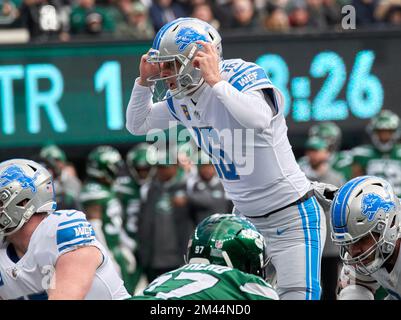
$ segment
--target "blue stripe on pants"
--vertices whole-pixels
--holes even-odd
[[[299,212],[301,217],[305,240],[306,275],[306,300],[319,300],[321,291],[320,284],[320,261],[321,257],[320,246],[320,210],[314,197],[313,197],[298,205]]]

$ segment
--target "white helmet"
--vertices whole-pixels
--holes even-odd
[[[13,159],[0,163],[0,235],[9,235],[19,230],[30,218],[33,214],[38,212],[53,213],[56,208],[55,196],[51,174],[45,168],[34,161],[23,159]]]
[[[163,77],[159,74],[146,79],[150,82],[161,83],[165,84],[165,80],[176,77],[177,87],[169,91],[168,95],[165,95],[167,87],[161,92],[155,92],[155,94],[160,96],[155,96],[155,100],[164,100],[173,96],[180,99],[199,88],[204,82],[200,70],[192,65],[192,61],[197,51],[203,47],[195,43],[199,40],[212,43],[217,49],[222,60],[222,54],[221,37],[215,28],[203,21],[195,18],[179,18],[163,26],[156,35],[151,49],[148,53],[149,57],[147,62],[155,63],[178,62],[178,67],[176,66],[175,74],[167,77]]]
[[[333,242],[340,246],[340,255],[343,262],[353,266],[361,273],[367,275],[371,274],[378,270],[393,253],[397,241],[400,236],[400,213],[401,207],[400,202],[389,183],[380,178],[372,176],[363,176],[352,179],[341,187],[336,194],[331,206],[331,234]],[[353,244],[366,237],[372,237],[374,244],[369,249],[353,258],[348,251],[349,245]],[[370,261],[373,254],[375,259]]]

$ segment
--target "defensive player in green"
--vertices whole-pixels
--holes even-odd
[[[354,158],[352,169],[353,176],[369,175],[381,177],[390,183],[398,197],[401,197],[401,145],[397,143],[401,133],[400,122],[399,116],[393,112],[388,110],[382,110],[376,117],[372,118],[367,128],[372,144],[358,146],[353,150]]]
[[[129,150],[126,156],[126,166],[128,170],[128,174],[121,176],[117,178],[114,186],[114,190],[123,207],[123,227],[132,244],[131,249],[134,255],[137,257],[137,245],[138,215],[141,204],[141,199],[140,190],[142,185],[153,177],[156,168],[152,164],[152,160],[155,156],[152,146],[146,143],[140,143]],[[142,267],[138,263],[133,274],[131,274],[125,282],[125,286],[130,293],[134,292],[142,274]]]
[[[84,210],[95,231],[96,237],[104,246],[110,250],[116,262],[124,282],[129,284],[130,275],[135,271],[136,265],[136,260],[132,252],[132,244],[130,245],[122,224],[122,206],[113,189],[112,186],[123,165],[123,161],[119,151],[110,146],[99,146],[89,153],[87,164],[87,180],[84,184],[80,197],[81,203]]]
[[[308,133],[309,137],[317,136],[327,141],[328,149],[331,154],[330,160],[330,164],[332,168],[343,176],[345,182],[352,178],[351,164],[352,166],[352,152],[348,151],[339,151],[341,144],[342,136],[341,129],[333,122],[322,122],[311,127]]]
[[[215,214],[206,218],[198,225],[189,241],[186,258],[187,264],[177,269],[159,276],[144,289],[142,296],[136,296],[131,299],[194,300],[278,300],[278,296],[274,289],[265,281],[268,259],[266,255],[266,246],[264,238],[250,222],[245,218],[230,214]]]

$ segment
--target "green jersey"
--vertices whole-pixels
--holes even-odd
[[[140,209],[140,186],[132,177],[128,176],[123,176],[118,178],[113,188],[123,207],[123,226],[128,236],[136,241],[136,239],[138,216]]]
[[[344,179],[344,181],[349,181],[352,177],[352,165],[353,159],[352,152],[350,151],[339,151],[341,152],[336,152],[331,156],[330,163],[335,171],[341,174]]]
[[[191,300],[278,300],[278,296],[274,289],[266,282],[261,278],[255,275],[245,273],[236,269],[218,265],[210,264],[188,264],[177,269],[159,276],[144,289],[143,296],[135,296],[133,299]]]
[[[355,148],[353,151],[354,157],[354,163],[359,165],[366,175],[371,175],[380,177],[385,179],[393,186],[394,190],[399,198],[401,195],[401,145],[395,145],[391,151],[385,153],[378,150],[372,145],[364,145]]]
[[[112,251],[120,245],[120,235],[122,228],[122,206],[111,187],[94,181],[90,181],[85,183],[82,189],[80,197],[81,202],[84,209],[93,204],[101,205],[102,210],[102,228],[108,248]]]

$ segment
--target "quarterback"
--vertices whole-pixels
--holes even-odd
[[[71,299],[75,300],[80,299],[127,299],[129,295],[126,290],[103,246],[97,241],[92,227],[83,213],[75,210],[65,210],[55,211],[56,207],[52,178],[49,172],[43,167],[33,161],[22,159],[14,159],[0,163],[0,235],[5,237],[0,246],[0,299]]]
[[[236,214],[246,216],[265,237],[269,244],[268,253],[277,272],[278,292],[281,299],[320,299],[320,262],[326,234],[325,219],[310,182],[297,164],[287,136],[287,128],[283,112],[283,99],[281,93],[275,88],[262,69],[256,64],[239,59],[223,60],[221,38],[218,32],[208,24],[195,18],[180,18],[166,25],[158,32],[148,53],[142,56],[139,68],[140,75],[135,82],[127,109],[126,127],[133,135],[142,135],[153,129],[168,129],[170,121],[175,121],[186,127],[199,147],[210,156],[228,197],[233,201]],[[231,133],[252,131],[252,139],[241,142],[234,138],[229,141],[226,134],[228,129]],[[156,90],[163,83],[168,91],[159,100]],[[246,160],[252,159],[252,170],[241,161],[243,151],[247,152]],[[235,148],[236,144],[240,144],[240,148]]]
[[[177,269],[159,276],[144,289],[143,295],[133,297],[133,299],[188,300],[277,300],[278,296],[274,289],[263,279],[266,275],[266,269],[268,262],[266,254],[266,245],[263,237],[247,219],[230,214],[215,214],[203,220],[196,228],[188,244],[188,251],[186,257],[187,264]]]
[[[340,188],[332,203],[331,212],[331,232],[334,243],[340,246],[340,256],[343,262],[343,267],[340,278],[338,291],[338,299],[345,300],[373,300],[376,292],[380,287],[384,288],[388,294],[386,300],[401,300],[401,257],[400,253],[401,233],[401,207],[400,202],[390,184],[381,178],[373,176],[361,176],[348,182]]]

